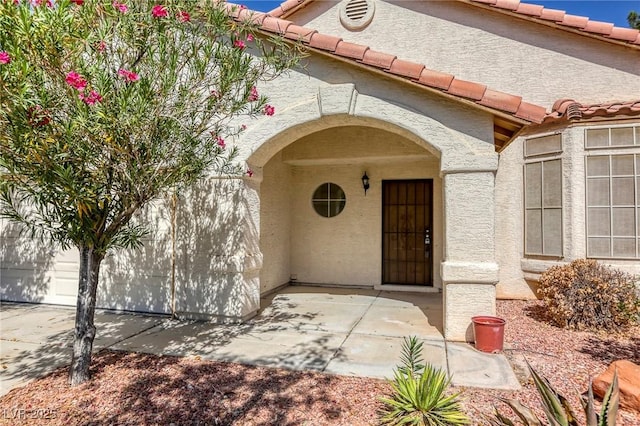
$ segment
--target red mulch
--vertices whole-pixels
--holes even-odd
[[[377,398],[389,391],[387,383],[380,380],[339,376],[209,361],[194,358],[160,357],[152,355],[103,351],[94,357],[91,382],[74,388],[67,386],[67,369],[62,369],[22,387],[13,390],[0,399],[0,424],[57,425],[355,425],[375,424],[380,406]],[[566,331],[550,325],[544,321],[540,302],[499,301],[497,314],[507,320],[505,354],[512,358],[525,358],[564,395],[582,416],[578,396],[587,389],[589,377],[604,370],[611,361],[624,358],[640,364],[640,327],[623,336],[612,336]],[[525,384],[522,390],[515,392],[497,391],[467,388],[463,389],[464,406],[475,424],[487,424],[483,417],[492,413],[494,404],[503,412],[513,417],[508,408],[497,401],[496,396],[515,398],[532,407],[539,406],[533,384]],[[640,414],[622,410],[617,425],[640,426]],[[18,421],[17,416],[30,418]]]

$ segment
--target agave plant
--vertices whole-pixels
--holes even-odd
[[[542,407],[550,426],[578,426],[575,414],[567,399],[557,392],[545,378],[539,374],[528,364],[529,369],[542,402]],[[588,393],[588,397],[581,399],[587,422],[585,426],[615,426],[619,403],[619,393],[617,373],[614,373],[613,380],[604,397],[600,414],[596,413],[592,386],[590,381]],[[531,409],[523,405],[518,400],[499,398],[511,408],[525,426],[540,426],[545,425],[534,413]],[[513,421],[500,413],[496,408],[495,417],[488,420],[494,426],[516,425]]]
[[[423,343],[413,336],[405,339],[402,346],[401,363],[394,371],[394,379],[390,381],[392,392],[391,397],[381,398],[384,405],[380,420],[383,425],[426,425],[430,426],[451,425],[463,425],[471,423],[461,408],[458,400],[459,392],[447,396],[446,391],[450,384],[450,379],[444,371],[429,364],[424,364],[421,356]]]

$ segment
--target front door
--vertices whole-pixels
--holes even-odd
[[[433,180],[391,180],[382,182],[383,192],[383,249],[382,257],[383,261],[382,284],[395,284],[432,286],[432,218]]]

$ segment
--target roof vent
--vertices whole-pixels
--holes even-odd
[[[354,31],[363,29],[372,21],[375,9],[375,5],[374,0],[344,0],[341,5],[340,10],[340,20],[344,27]]]

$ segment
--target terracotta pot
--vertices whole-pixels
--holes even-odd
[[[505,320],[501,318],[490,316],[473,316],[472,320],[475,339],[475,346],[479,351],[491,353],[501,352],[503,349]]]

